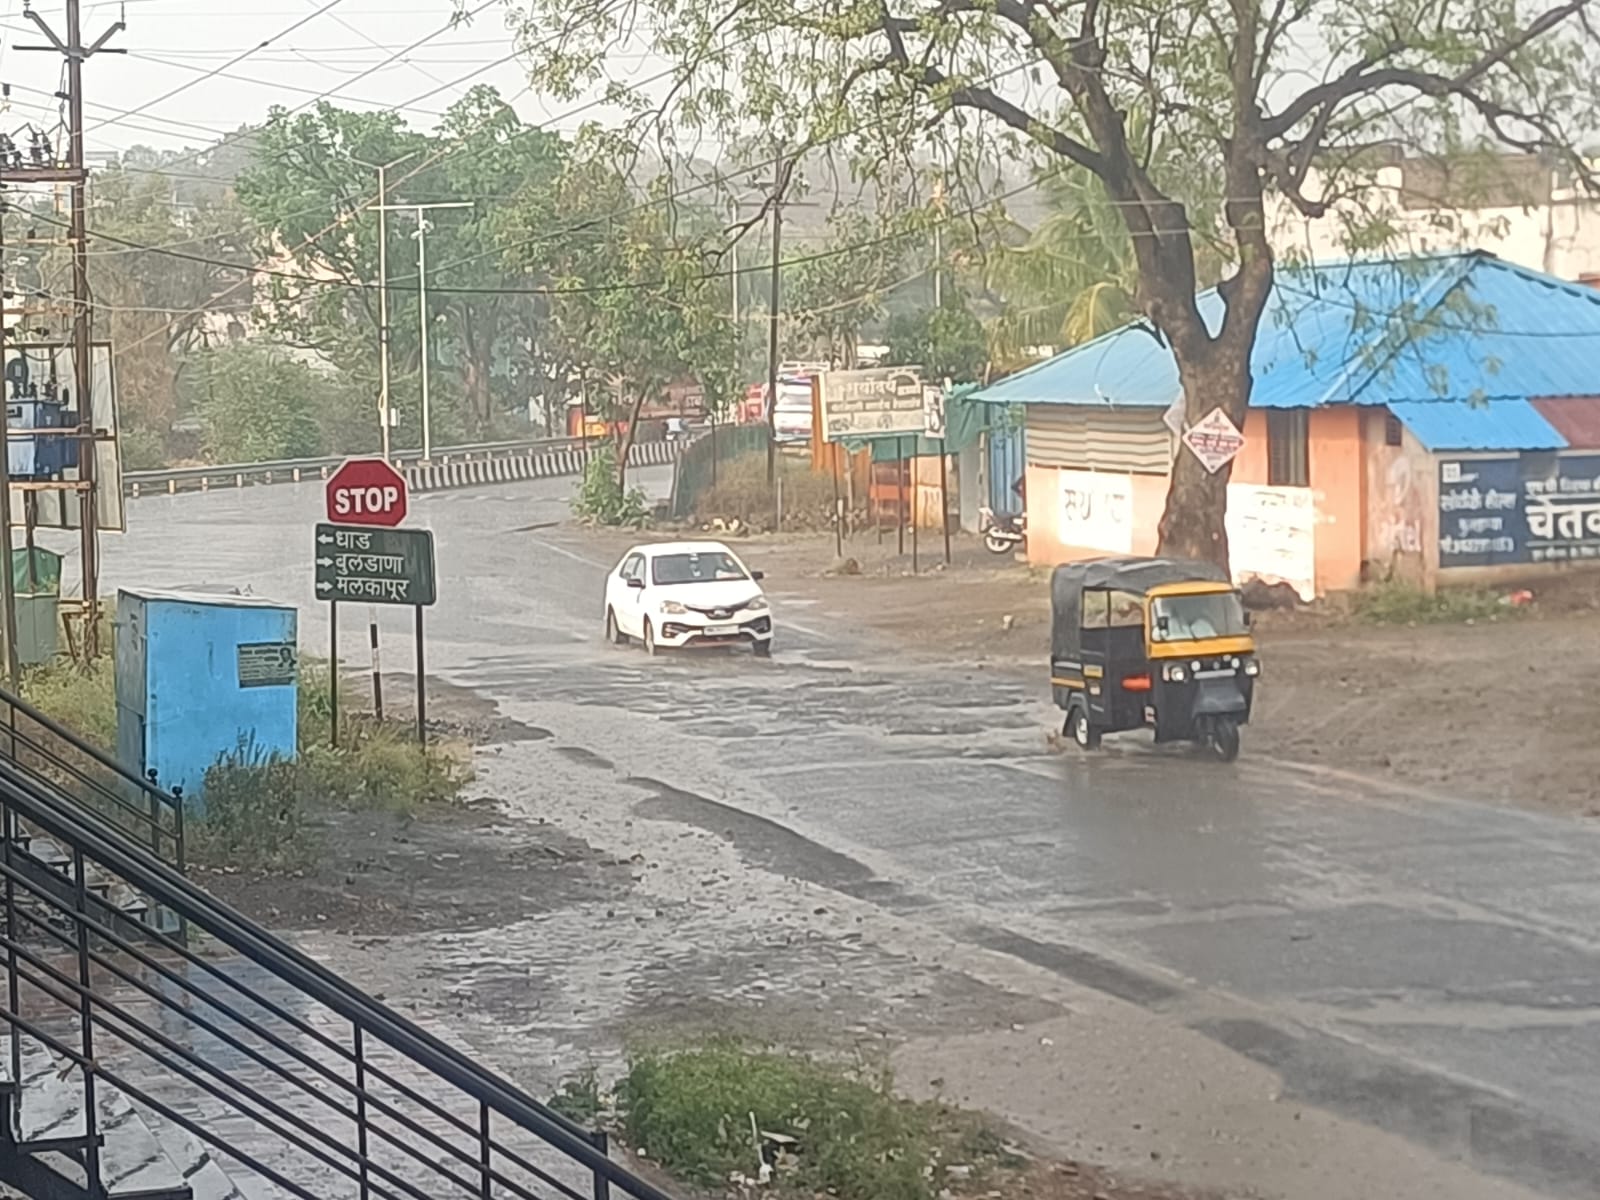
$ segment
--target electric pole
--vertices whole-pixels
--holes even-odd
[[[8,686],[15,692],[19,686],[20,669],[17,643],[18,631],[13,558],[11,499],[11,484],[9,466],[9,416],[0,427],[6,432],[0,435],[0,636],[3,640],[4,667]],[[8,293],[5,285],[3,220],[9,205],[3,198],[3,185],[0,185],[0,412],[9,413],[9,382],[4,379],[5,316]]]
[[[414,157],[417,151],[413,151],[384,164],[372,164],[353,159],[357,164],[376,171],[378,179],[377,203],[374,207],[378,214],[379,250],[379,304],[380,378],[379,411],[381,430],[382,457],[388,462],[391,452],[390,342],[391,334],[389,319],[387,261],[387,198],[386,175],[387,170]]]
[[[390,210],[413,213],[417,221],[417,229],[414,235],[418,246],[418,261],[421,407],[422,435],[422,456],[424,461],[431,461],[431,415],[429,385],[428,316],[426,289],[426,234],[429,227],[425,214],[436,209],[457,209],[474,207],[471,201],[389,205],[383,204],[372,206],[381,213]],[[386,327],[386,306],[384,321]]]
[[[780,160],[776,166],[771,207],[772,234],[768,345],[768,399],[767,414],[768,434],[766,475],[769,488],[776,488],[776,409],[778,397],[781,237],[783,193],[786,189],[792,164]]]
[[[36,159],[31,165],[0,171],[0,182],[69,183],[71,202],[68,239],[72,258],[72,308],[73,402],[77,409],[78,481],[81,550],[83,642],[85,659],[91,661],[99,655],[98,520],[96,489],[96,461],[99,438],[93,419],[93,382],[86,212],[87,173],[84,149],[84,105],[82,71],[84,61],[98,53],[124,53],[106,46],[110,39],[126,27],[119,19],[90,44],[84,46],[81,27],[81,0],[66,0],[66,39],[60,38],[43,18],[25,3],[24,15],[42,32],[50,45],[15,47],[24,51],[55,51],[66,60],[66,91],[69,153],[64,164]],[[7,561],[3,568],[9,576],[11,564]]]

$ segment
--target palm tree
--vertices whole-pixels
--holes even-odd
[[[1137,317],[1137,265],[1128,231],[1099,180],[1084,171],[1043,176],[1041,186],[1049,212],[1019,245],[1002,245],[990,254],[985,283],[1004,301],[1003,311],[989,325],[990,357],[1001,370],[1013,370],[1032,362],[1034,347],[1069,348],[1114,330]],[[1220,277],[1221,261],[1199,237],[1210,214],[1203,205],[1193,214],[1204,285]]]
[[[1063,348],[1081,344],[1134,318],[1137,271],[1129,236],[1098,180],[1081,171],[1067,175],[1051,174],[1041,182],[1049,212],[1020,244],[998,247],[989,259],[986,286],[1005,300],[1003,312],[989,324],[990,357],[1001,369],[1015,369],[1031,361],[1033,347]]]

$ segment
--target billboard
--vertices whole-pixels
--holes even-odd
[[[924,434],[926,427],[922,380],[919,367],[896,367],[848,371],[829,371],[822,376],[820,405],[823,424],[823,440],[830,442],[851,439]]]
[[[1440,568],[1600,560],[1600,455],[1524,452],[1515,456],[1439,460],[1439,562]]]

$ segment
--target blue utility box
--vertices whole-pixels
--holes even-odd
[[[154,770],[163,788],[182,787],[188,807],[204,809],[203,782],[206,771],[224,756],[238,753],[243,745],[251,756],[293,758],[297,753],[298,654],[297,609],[254,597],[195,592],[122,589],[118,594],[114,657],[119,759],[143,773]]]

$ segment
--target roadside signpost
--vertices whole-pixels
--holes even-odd
[[[426,530],[362,528],[319,523],[316,527],[315,584],[318,598],[334,602],[361,602],[422,607],[436,603],[436,579],[431,532]]]
[[[338,696],[338,609],[340,602],[411,606],[414,610],[417,689],[417,730],[419,743],[426,742],[426,702],[423,610],[437,600],[437,580],[431,531],[398,528],[409,512],[405,478],[383,459],[351,459],[331,476],[326,487],[326,521],[315,526],[313,559],[316,596],[330,604],[332,744],[339,744]],[[374,663],[374,699],[381,712],[381,685],[376,668],[376,623],[371,628]]]
[[[407,487],[404,477],[389,463],[380,458],[348,459],[329,479],[326,486],[327,520],[339,524],[384,527],[396,527],[404,521],[408,511]]]

